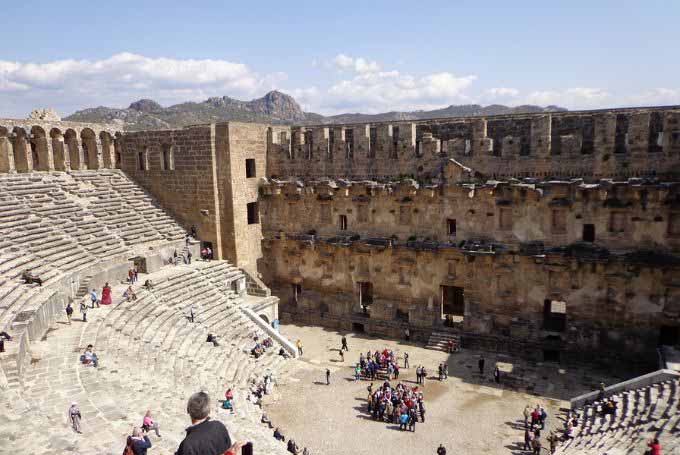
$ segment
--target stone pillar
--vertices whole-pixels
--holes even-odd
[[[14,173],[16,172],[14,160],[13,145],[8,136],[0,136],[0,173]]]

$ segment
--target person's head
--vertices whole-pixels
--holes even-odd
[[[96,291],[93,287],[92,292],[96,292]]]
[[[76,407],[77,405],[77,401],[76,403],[75,401],[71,403],[71,407]]]
[[[655,444],[659,444],[659,440],[656,438],[654,438],[652,442]]]
[[[132,431],[132,437],[138,438],[142,436],[141,435],[142,433],[140,428],[138,427],[134,427]]]
[[[210,399],[207,393],[203,392],[197,392],[192,395],[189,399],[187,405],[187,411],[192,421],[197,421],[202,420],[208,417],[209,413],[210,403]]]
[[[105,287],[108,287],[109,285],[109,284],[107,281],[105,284]]]
[[[149,410],[147,410],[145,414],[146,417],[151,417],[151,411]]]

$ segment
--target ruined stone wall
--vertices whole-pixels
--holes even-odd
[[[196,226],[201,240],[212,242],[216,254],[220,253],[219,221],[221,220],[215,195],[215,184],[213,171],[214,157],[214,126],[207,125],[175,130],[133,132],[125,133],[122,139],[123,156],[121,165],[125,173],[151,193],[160,203],[166,209],[188,230],[192,225]]]
[[[647,108],[503,116],[335,126],[292,127],[272,127],[269,135],[268,156],[269,176],[312,178],[320,177],[389,180],[401,175],[425,179],[437,174],[448,158],[453,158],[489,177],[560,177],[583,177],[589,179],[653,176],[676,179],[680,174],[680,107],[667,108]]]
[[[397,183],[380,185],[373,182],[269,182],[262,187],[261,207],[265,235],[272,236],[279,232],[292,233],[313,233],[320,237],[349,236],[392,238],[403,241],[414,239],[458,244],[465,240],[483,239],[516,248],[526,242],[540,242],[547,246],[567,245],[584,240],[584,225],[592,225],[594,240],[588,240],[608,249],[623,250],[634,248],[680,250],[680,184],[648,184],[636,181],[615,183],[585,184],[578,182],[541,182],[529,185],[517,183],[470,184],[454,183],[422,187],[410,180]]]
[[[225,248],[238,266],[253,272],[257,272],[257,260],[261,257],[262,221],[258,200],[258,184],[266,174],[266,151],[267,125],[231,122],[227,124],[219,124],[217,133],[218,153],[218,179],[221,197],[220,201],[224,208],[222,220],[222,231]],[[248,219],[248,204],[255,204],[251,208],[253,219]]]
[[[348,242],[281,237],[264,240],[264,259],[260,266],[264,279],[281,299],[280,311],[283,321],[292,319],[350,330],[358,323],[368,332],[399,337],[406,323],[419,338],[426,338],[433,328],[442,326],[442,285],[464,288],[465,302],[463,321],[455,323],[458,333],[476,338],[492,338],[498,343],[518,341],[525,346],[540,346],[537,352],[527,354],[542,361],[543,349],[561,350],[565,357],[586,358],[600,352],[609,357],[624,353],[631,360],[653,355],[661,326],[677,324],[680,311],[680,262],[664,262],[664,257],[644,258],[626,255],[604,259],[587,259],[565,254],[530,254],[471,251],[453,247],[427,248],[398,245],[377,245],[362,241]],[[566,330],[556,332],[544,327],[545,299],[566,302]],[[373,300],[368,316],[364,315],[359,303],[359,282],[371,282],[373,287]]]

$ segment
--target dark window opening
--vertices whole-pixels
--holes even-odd
[[[122,157],[120,152],[115,152],[115,158],[116,160],[115,167],[118,169],[122,168]]]
[[[348,128],[345,132],[346,154],[346,158],[348,159],[352,159],[354,154],[354,141],[353,130],[349,129]]]
[[[377,128],[370,128],[369,131],[369,148],[370,148],[369,152],[371,157],[375,157],[376,153],[377,145]]]
[[[444,316],[448,315],[455,316],[464,316],[465,307],[464,298],[464,290],[462,287],[450,286],[441,286],[442,292],[442,312]]]
[[[399,321],[405,322],[409,322],[409,312],[400,309],[396,309],[395,315],[395,319]]]
[[[594,224],[584,224],[583,226],[582,239],[584,242],[591,242],[591,243],[595,241],[595,228]]]
[[[398,148],[400,137],[399,138],[400,134],[399,128],[398,126],[394,126],[392,130],[392,145],[391,156],[392,158],[396,158],[398,154]]]
[[[545,362],[554,362],[559,363],[560,361],[560,351],[558,350],[543,350],[543,357]]]
[[[36,144],[34,142],[30,142],[31,154],[32,154],[33,168],[36,169],[39,167],[39,156],[38,156]]]
[[[454,219],[447,219],[447,234],[450,236],[455,236],[456,234],[456,220]]]
[[[365,328],[364,324],[353,322],[352,325],[352,331],[355,332],[359,333],[363,333],[365,332]]]
[[[145,171],[146,169],[144,157],[144,152],[138,152],[138,167],[140,171]]]
[[[369,306],[373,304],[373,288],[371,282],[359,282],[359,303],[362,310],[362,314],[369,317]]]
[[[544,330],[556,332],[563,332],[566,328],[566,302],[546,299],[544,301]]]
[[[342,230],[347,230],[347,216],[345,215],[339,215],[339,229]]]
[[[680,344],[680,326],[661,326],[659,332],[659,344],[662,345],[674,346]]]
[[[252,178],[256,177],[256,164],[255,159],[247,159],[245,160],[246,172],[246,178]]]
[[[168,171],[170,170],[174,170],[174,165],[172,153],[172,147],[167,144],[163,144],[161,154],[161,162],[162,170]]]
[[[259,222],[259,216],[257,202],[253,202],[251,203],[247,203],[247,218],[248,224],[258,224]]]

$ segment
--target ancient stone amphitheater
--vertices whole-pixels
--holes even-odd
[[[219,399],[230,386],[240,398],[234,415],[220,409],[216,399],[212,415],[225,422],[235,438],[254,441],[258,453],[285,453],[260,422],[261,409],[244,398],[250,385],[268,375],[283,378],[297,353],[294,345],[278,333],[278,322],[300,322],[384,337],[402,337],[407,329],[412,342],[436,348],[451,338],[465,349],[479,349],[534,361],[570,364],[628,362],[651,373],[609,386],[601,394],[617,397],[620,406],[615,416],[602,417],[599,392],[573,398],[571,408],[580,415],[575,437],[558,447],[561,454],[633,454],[645,449],[648,438],[659,437],[666,453],[680,453],[680,363],[680,108],[649,108],[362,125],[291,127],[236,123],[197,125],[173,131],[119,132],[114,126],[42,121],[0,120],[0,329],[12,336],[0,358],[0,453],[120,453],[126,436],[148,408],[162,417],[162,440],[154,441],[154,453],[174,453],[188,423],[184,405],[189,394],[202,389]],[[81,323],[77,305],[108,282],[113,287],[113,305],[92,309]],[[69,432],[65,411],[71,401],[79,402],[88,438]],[[155,285],[149,290],[135,283],[136,300],[124,302],[127,274],[132,266]],[[255,337],[271,337],[276,345],[256,360],[249,352]],[[83,366],[78,359],[87,345],[93,344],[101,362],[98,369]],[[24,283],[20,276],[26,271],[42,279],[42,285]],[[68,324],[63,310],[70,301],[76,309],[75,321]],[[215,261],[198,260],[202,248],[212,248]],[[219,335],[219,347],[206,342],[207,333]],[[186,318],[192,304],[197,321]],[[186,239],[193,226],[198,238]],[[278,356],[281,347],[293,358]]]

